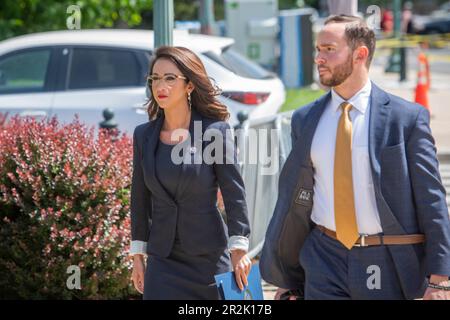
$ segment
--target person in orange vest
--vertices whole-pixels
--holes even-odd
[[[429,66],[428,59],[425,53],[425,49],[427,48],[427,45],[424,41],[419,44],[420,51],[418,57],[419,62],[419,66],[417,78],[417,85],[415,91],[415,102],[420,104],[430,111],[431,114],[431,109],[429,105],[428,98],[428,91],[430,88],[430,71]]]

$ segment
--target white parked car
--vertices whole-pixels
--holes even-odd
[[[17,37],[0,42],[0,113],[8,113],[8,117],[14,115],[41,117],[56,115],[60,122],[72,121],[76,113],[82,122],[98,127],[99,123],[104,120],[102,112],[106,108],[111,108],[114,112],[114,119],[119,125],[119,129],[132,133],[135,126],[149,120],[143,105],[147,99],[145,77],[148,73],[149,59],[153,50],[153,32],[142,30],[111,30],[75,30],[38,33]],[[248,112],[250,119],[275,114],[285,100],[285,89],[279,78],[231,49],[234,39],[190,34],[185,31],[174,30],[174,45],[187,47],[199,54],[209,74],[223,91],[220,100],[229,108],[231,115],[230,124],[236,124],[238,111]]]

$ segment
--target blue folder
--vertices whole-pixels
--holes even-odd
[[[229,272],[217,275],[215,275],[216,284],[223,299],[226,300],[264,300],[261,282],[261,278],[259,268],[259,263],[253,264],[249,275],[247,279],[248,281],[248,286],[245,286],[242,292],[236,284],[234,272]]]

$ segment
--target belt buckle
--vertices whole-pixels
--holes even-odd
[[[361,234],[360,237],[360,244],[356,244],[356,242],[354,246],[357,247],[368,247],[368,246],[365,241],[365,238],[369,235],[365,234]]]

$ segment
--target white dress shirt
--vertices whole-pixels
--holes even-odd
[[[228,249],[230,252],[234,250],[242,250],[246,252],[248,252],[249,246],[249,240],[247,237],[241,236],[230,236],[228,242]],[[147,256],[146,250],[147,252],[147,242],[144,241],[134,240],[131,243],[129,253],[131,255],[139,254]]]
[[[346,101],[350,103],[353,107],[350,112],[350,116],[352,123],[352,168],[355,209],[358,228],[359,233],[369,235],[381,233],[382,229],[376,203],[370,164],[368,144],[369,140],[369,127],[371,83],[369,79],[364,87],[348,100],[343,99],[332,89],[331,98],[322,115],[314,135],[311,148],[311,158],[315,170],[314,177],[315,181],[314,190],[312,214],[311,218],[313,222],[334,231],[336,230],[334,208],[334,163],[336,136],[338,122],[342,112],[340,105]]]

